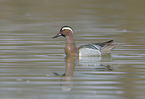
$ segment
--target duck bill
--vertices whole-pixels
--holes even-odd
[[[61,36],[63,35],[59,32],[58,34],[53,37],[54,38],[56,38]]]

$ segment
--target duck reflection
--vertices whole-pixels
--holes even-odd
[[[65,67],[66,65],[65,73],[62,77],[62,82],[63,80],[62,86],[62,90],[65,91],[70,91],[72,89],[73,85],[73,80],[72,76],[73,78],[74,68],[76,64],[77,59],[78,61],[78,57],[72,57],[66,56],[65,59]]]
[[[79,65],[84,66],[82,67],[87,68],[92,71],[112,71],[113,69],[109,62],[112,60],[111,55],[103,55],[105,56],[97,57],[79,57]]]
[[[76,65],[78,65],[80,65],[84,67],[82,68],[87,68],[92,71],[111,71],[113,70],[110,65],[109,63],[111,60],[111,55],[109,55],[105,56],[107,55],[100,57],[70,57],[66,56],[65,59],[65,64],[66,68],[65,69],[65,73],[62,77],[62,90],[65,91],[70,91],[72,89],[73,85],[73,81],[74,67],[75,67],[77,62],[78,60],[79,62],[80,63]]]

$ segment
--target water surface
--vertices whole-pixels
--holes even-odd
[[[30,0],[1,0],[0,3],[1,10],[0,19],[0,93],[1,99],[73,99],[80,98],[85,99],[144,99],[145,87],[145,27],[145,10],[144,1],[120,0],[116,1],[112,0],[107,1],[105,0],[86,0],[82,2],[81,0],[74,1],[68,0],[56,0],[52,1],[48,0],[35,0],[35,2]],[[70,25],[75,31],[74,35],[77,46],[84,44],[105,41],[112,39],[120,45],[112,52],[112,56],[98,57],[81,57],[79,58],[65,57],[64,52],[65,41],[64,38],[52,39],[53,36],[58,33],[59,29],[64,25]]]

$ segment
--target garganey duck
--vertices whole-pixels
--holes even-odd
[[[65,54],[68,56],[99,56],[107,54],[110,54],[112,49],[113,49],[119,44],[112,44],[113,42],[113,40],[111,40],[104,42],[98,43],[94,43],[83,45],[81,45],[81,46],[77,48],[75,44],[75,39],[74,41],[73,33],[74,33],[72,28],[69,26],[63,26],[60,30],[58,34],[57,35],[52,38],[54,38],[61,37],[59,36],[65,37],[66,41],[65,50]]]

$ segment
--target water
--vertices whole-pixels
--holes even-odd
[[[82,2],[81,0],[74,1],[56,0],[52,1],[46,0],[37,0],[33,1],[27,0],[1,0],[0,3],[1,10],[0,21],[0,92],[0,99],[66,99],[74,99],[78,98],[87,99],[144,99],[145,87],[145,37],[145,10],[144,1],[120,0],[116,1],[112,0],[107,1],[105,0],[86,0]],[[65,57],[63,48],[65,44],[64,38],[52,39],[53,36],[57,34],[62,25],[69,25],[73,28],[75,32],[74,34],[77,46],[88,43],[106,41],[111,39],[120,44],[113,52],[112,56],[98,57],[81,57],[79,58]]]

